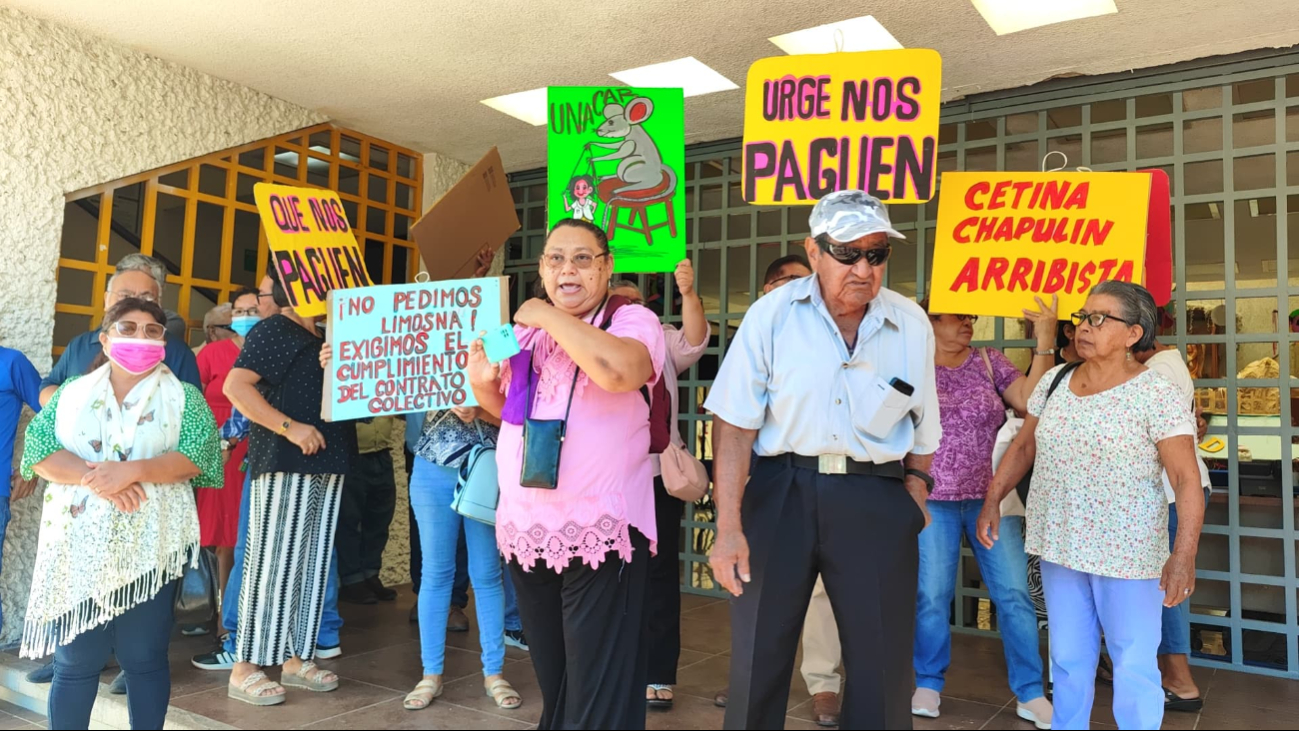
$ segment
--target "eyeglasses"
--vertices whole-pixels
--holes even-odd
[[[841,264],[848,266],[854,265],[864,257],[871,267],[882,266],[888,259],[891,253],[891,245],[887,244],[882,247],[877,247],[864,250],[848,245],[832,243],[828,236],[823,234],[815,239],[820,248]]]
[[[979,316],[975,315],[961,314],[953,314],[952,317],[956,318],[960,322],[973,324],[978,322]],[[932,322],[940,322],[942,315],[931,315],[930,318]]]
[[[126,299],[133,298],[155,303],[157,302],[158,297],[151,292],[134,292],[123,290],[119,290],[109,293],[120,299]]]
[[[576,269],[583,270],[589,269],[594,263],[596,259],[608,256],[607,252],[596,255],[592,255],[588,253],[582,252],[575,254],[571,257],[567,257],[562,253],[555,253],[543,255],[542,260],[549,270],[558,270],[562,269],[566,261],[571,261]]]
[[[1071,314],[1071,320],[1075,326],[1081,326],[1085,321],[1095,328],[1099,328],[1108,320],[1112,320],[1129,325],[1134,324],[1129,321],[1116,316],[1104,313],[1088,313],[1084,311],[1079,311]]]
[[[251,308],[239,309],[232,310],[232,316],[238,317],[241,316],[255,316],[259,315],[259,310],[255,307]]]
[[[164,339],[166,331],[163,325],[156,323],[146,323],[142,325],[133,321],[124,320],[113,323],[112,328],[118,335],[125,337],[135,337],[142,333],[144,338],[152,340],[160,340]]]

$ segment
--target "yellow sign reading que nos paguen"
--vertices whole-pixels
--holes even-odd
[[[326,314],[328,291],[372,285],[361,252],[339,196],[332,190],[258,183],[254,188],[255,199],[267,238],[275,271],[294,310],[300,315],[314,317]]]

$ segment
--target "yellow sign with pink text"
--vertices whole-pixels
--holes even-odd
[[[886,202],[917,203],[931,200],[938,180],[937,155],[941,96],[941,56],[932,49],[897,50],[769,57],[751,65],[746,82],[743,142],[743,193],[745,202],[756,205],[811,205],[833,191],[860,188]]]
[[[327,295],[332,290],[371,286],[364,260],[339,196],[331,190],[259,183],[253,187],[255,200],[267,238],[275,271],[295,312],[306,317],[323,316],[327,311]]]
[[[1145,173],[1093,172],[1060,172],[951,172],[943,174],[930,289],[930,312],[1022,318],[1024,309],[1036,310],[1035,295],[1050,303],[1052,294],[1060,297],[1058,312],[1063,318],[1082,308],[1089,290],[1099,282],[1113,279],[1143,283],[1151,176]]]

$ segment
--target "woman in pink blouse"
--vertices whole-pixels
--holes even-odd
[[[539,266],[548,300],[530,299],[515,314],[515,333],[524,351],[498,367],[488,363],[479,340],[471,346],[469,375],[479,406],[503,419],[497,449],[500,488],[496,537],[510,569],[543,700],[539,728],[645,728],[645,652],[642,629],[649,561],[657,546],[648,406],[638,390],[662,376],[665,353],[663,329],[652,311],[636,305],[609,308],[609,280],[614,261],[604,232],[588,222],[565,218],[551,229]],[[554,451],[555,442],[539,438],[554,431],[554,421],[564,422],[556,477],[551,488],[522,486],[547,482],[536,476],[548,473],[538,455]],[[530,447],[529,479],[522,478],[527,440]]]

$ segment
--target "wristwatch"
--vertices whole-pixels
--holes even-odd
[[[292,420],[286,418],[283,422],[278,432],[277,431],[278,435],[285,435],[288,431],[292,424]]]
[[[1056,356],[1057,350],[1053,348],[1045,350],[1035,350],[1034,352],[1035,356]]]
[[[932,493],[934,486],[934,480],[931,475],[921,470],[909,468],[905,470],[905,475],[920,478],[926,485],[927,491]]]
[[[228,439],[222,438],[220,441],[220,447],[222,451],[228,451],[232,449],[235,443]]]

